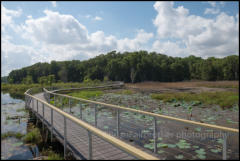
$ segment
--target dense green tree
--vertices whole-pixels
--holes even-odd
[[[51,61],[51,63],[37,63],[31,66],[25,67],[24,68],[12,71],[7,78],[8,83],[25,83],[30,80],[28,76],[31,76],[32,82],[51,85],[54,81],[59,82],[79,82],[91,80],[103,80],[106,76],[109,80],[116,81],[132,82],[153,81],[162,81],[167,82],[189,80],[207,80],[211,81],[220,80],[239,80],[239,56],[237,55],[228,56],[223,58],[216,58],[212,57],[205,59],[191,55],[184,58],[172,57],[154,52],[140,51],[119,53],[121,52],[112,51],[106,54],[102,54],[91,59],[82,61],[78,60],[66,61]]]

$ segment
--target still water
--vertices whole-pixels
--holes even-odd
[[[9,93],[2,93],[1,91],[1,135],[8,132],[14,132],[14,133],[18,132],[22,134],[26,134],[27,132],[27,127],[29,120],[29,116],[28,112],[24,110],[25,106],[25,104],[23,100],[19,99],[15,99],[10,96]],[[24,144],[22,140],[15,137],[8,137],[6,138],[1,139],[1,159],[8,160],[23,160],[32,159],[37,156],[39,154],[37,146],[32,146]]]

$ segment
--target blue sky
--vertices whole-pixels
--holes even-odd
[[[206,58],[211,56],[222,57],[239,53],[238,36],[239,11],[238,2],[216,2],[212,1],[186,2],[177,1],[169,2],[142,1],[138,2],[80,2],[74,1],[70,2],[66,1],[52,2],[48,1],[28,2],[6,2],[1,2],[2,14],[2,19],[1,23],[2,29],[2,44],[5,48],[1,50],[2,63],[2,70],[1,75],[7,75],[11,70],[16,69],[39,62],[44,62],[78,59],[82,60],[90,58],[100,54],[115,50],[123,52],[128,51],[144,50],[153,51],[171,56],[182,57],[193,55],[199,56]]]

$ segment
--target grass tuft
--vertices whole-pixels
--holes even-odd
[[[97,90],[84,90],[82,91],[69,93],[68,95],[75,97],[86,99],[90,99],[89,98],[101,96],[103,93],[103,91]]]
[[[155,99],[162,100],[165,102],[173,102],[174,100],[179,101],[185,101],[189,102],[194,101],[199,101],[205,104],[211,105],[216,104],[214,105],[218,105],[223,108],[230,108],[234,106],[235,104],[239,104],[238,103],[239,96],[237,92],[233,92],[227,91],[225,92],[206,92],[191,94],[193,93],[173,93],[157,94],[153,94],[152,93],[151,98]]]
[[[34,128],[28,133],[27,133],[23,139],[24,142],[29,143],[37,144],[41,142],[42,138],[40,132],[38,128]]]
[[[19,132],[13,132],[9,131],[9,132],[1,134],[1,139],[4,139],[10,137],[17,137],[15,138],[20,139],[25,135]]]

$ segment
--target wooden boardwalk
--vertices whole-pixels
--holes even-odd
[[[81,127],[72,121],[68,119],[66,120],[67,128],[67,149],[71,151],[76,158],[76,159],[80,159],[84,160],[88,158],[88,134],[87,130]],[[124,152],[111,144],[98,137],[99,136],[92,135],[92,159],[97,160],[130,160],[136,159],[132,156],[131,156],[125,152]],[[33,99],[32,98],[33,102],[34,103],[30,102],[30,106],[31,110],[35,113],[38,118],[41,119],[48,128],[51,129],[51,110],[48,106],[44,106],[44,114],[43,111],[43,107],[42,103],[38,102],[38,109],[37,106],[37,101]],[[53,133],[56,138],[63,144],[64,142],[64,119],[62,115],[55,111],[53,111]],[[46,101],[42,92],[39,94],[35,94],[34,96],[41,99]]]

